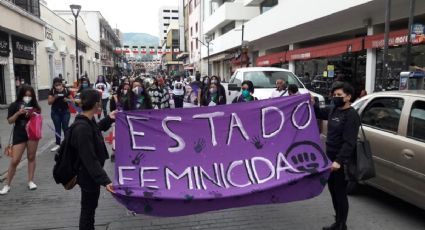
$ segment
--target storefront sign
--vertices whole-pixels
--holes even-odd
[[[325,57],[329,57],[341,55],[346,53],[357,52],[363,50],[363,38],[357,38],[355,39],[347,40],[318,46],[288,51],[286,55],[286,60],[288,61],[305,60],[309,59]]]
[[[179,110],[147,110],[118,113],[116,121],[116,159],[115,165],[114,197],[129,210],[141,214],[157,216],[182,216],[214,210],[264,204],[277,204],[309,199],[318,196],[323,190],[330,172],[330,162],[323,150],[316,120],[310,101],[310,94],[259,101],[212,107],[207,107]]]
[[[408,42],[408,30],[398,30],[400,31],[395,31],[390,33],[389,36],[389,46],[395,46],[406,45]],[[366,49],[375,48],[383,48],[385,44],[384,35],[385,34],[378,34],[380,35],[375,35],[366,37],[365,42],[365,47]],[[425,36],[421,35],[416,36],[416,34],[413,34],[411,42],[415,45],[416,44],[424,43],[425,41]]]
[[[9,43],[9,35],[6,33],[0,31],[0,56],[4,57],[8,57],[10,52]]]
[[[423,24],[414,24],[412,27],[412,33],[416,35],[423,35],[425,32],[425,28]]]
[[[333,65],[328,65],[327,68],[327,73],[328,77],[333,78],[335,75],[335,66]]]
[[[34,52],[33,41],[28,40],[17,37],[13,37],[12,39],[13,43],[13,52],[14,58],[19,58],[23,59],[32,60],[34,59]]]

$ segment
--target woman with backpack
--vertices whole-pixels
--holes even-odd
[[[61,137],[62,129],[65,134],[65,131],[68,127],[70,119],[70,113],[68,105],[68,102],[72,102],[72,98],[69,91],[65,87],[62,82],[62,79],[56,77],[53,81],[53,85],[49,93],[48,100],[48,104],[51,105],[51,117],[55,127],[56,144],[51,150],[53,153],[59,149],[61,141]]]
[[[37,185],[33,182],[36,164],[36,153],[39,141],[29,140],[27,131],[26,130],[26,126],[30,119],[35,113],[40,114],[41,112],[41,108],[38,104],[34,89],[28,85],[24,85],[19,88],[18,95],[16,101],[12,103],[8,109],[8,115],[7,119],[9,124],[14,124],[12,142],[12,153],[7,178],[6,184],[0,191],[0,195],[4,195],[8,193],[11,188],[10,186],[25,149],[27,150],[28,170],[28,189],[33,190],[37,189]]]
[[[82,113],[76,116],[71,135],[70,142],[70,147],[78,154],[80,165],[80,169],[77,174],[77,183],[81,189],[81,210],[79,223],[80,229],[94,229],[95,217],[95,211],[98,205],[98,201],[100,194],[100,186],[105,186],[108,192],[113,192],[112,182],[103,168],[105,162],[109,157],[107,149],[101,132],[109,129],[115,120],[116,111],[112,112],[97,124],[95,121],[94,116],[102,109],[101,104],[101,97],[97,90],[91,89],[87,89],[82,91],[80,96],[81,102]]]

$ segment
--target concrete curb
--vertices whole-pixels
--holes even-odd
[[[41,155],[42,154],[48,150],[54,143],[55,145],[55,140],[51,140],[41,147],[39,147],[37,152],[36,155],[37,156]],[[17,170],[19,170],[23,167],[27,165],[27,157],[20,162],[20,163],[17,168]],[[7,171],[3,172],[0,172],[0,182],[3,182],[7,177]]]

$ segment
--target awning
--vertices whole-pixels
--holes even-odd
[[[179,54],[175,57],[180,60],[185,58],[189,56],[189,53],[187,52],[183,52]]]
[[[278,52],[280,53],[276,53],[262,56],[258,57],[256,62],[256,66],[261,67],[269,66],[274,64],[287,62],[286,61],[286,53],[288,52]]]
[[[289,51],[286,54],[286,61],[305,60],[317,58],[322,57],[330,57],[340,55],[345,53],[356,52],[363,50],[363,38],[358,38],[322,45],[313,47],[305,48]]]
[[[404,30],[400,30],[392,32],[390,32],[389,37],[389,46],[393,46],[406,45],[408,42],[408,31],[409,30],[405,29]],[[366,49],[375,48],[383,48],[385,42],[384,38],[384,34],[380,34],[376,35],[368,36],[365,39],[365,47]],[[425,37],[423,36],[415,36],[417,37],[412,37],[412,44],[416,44],[425,43]]]

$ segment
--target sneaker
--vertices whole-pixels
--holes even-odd
[[[33,182],[32,181],[28,183],[28,189],[31,190],[36,190],[37,189],[37,185]]]
[[[59,150],[60,146],[58,145],[57,145],[51,149],[51,152],[55,152]]]
[[[5,195],[10,192],[11,187],[7,185],[4,185],[3,189],[1,190],[0,191],[0,195]]]

